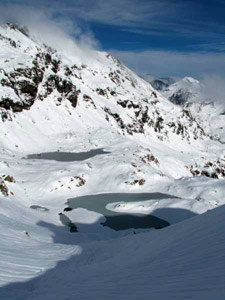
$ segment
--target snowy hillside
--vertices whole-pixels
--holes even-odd
[[[202,121],[188,109],[173,103],[109,54],[88,49],[83,51],[71,40],[70,51],[59,51],[45,44],[26,29],[10,24],[0,27],[0,224],[1,228],[0,259],[0,293],[1,299],[89,299],[149,299],[149,295],[158,299],[182,299],[193,296],[197,299],[207,299],[208,295],[223,300],[222,274],[225,270],[222,260],[224,241],[221,231],[225,200],[225,151],[223,145],[212,137]],[[153,223],[143,227],[143,222],[152,216]],[[189,268],[191,261],[195,265],[194,269]],[[115,223],[121,228],[112,228]],[[207,248],[207,244],[216,246]],[[219,264],[217,272],[214,267]]]

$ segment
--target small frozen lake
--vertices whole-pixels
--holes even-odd
[[[146,215],[138,213],[124,213],[112,211],[107,209],[106,206],[109,204],[119,202],[135,202],[149,200],[159,200],[164,199],[175,198],[175,197],[167,194],[157,193],[108,193],[104,194],[90,195],[68,199],[66,204],[68,205],[67,209],[71,209],[82,208],[95,212],[102,214],[106,220],[102,225],[118,231],[118,230],[135,229],[154,228],[158,229],[171,225],[167,221],[151,215]]]
[[[53,160],[63,162],[82,161],[83,161],[98,155],[101,155],[110,153],[111,152],[107,152],[100,148],[101,149],[97,149],[91,150],[87,152],[81,152],[77,153],[69,152],[62,152],[58,151],[54,152],[48,152],[36,154],[33,154],[27,155],[26,159],[38,159]]]

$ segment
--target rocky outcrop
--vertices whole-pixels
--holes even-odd
[[[208,161],[203,165],[202,166],[196,163],[193,167],[193,165],[188,168],[193,176],[204,176],[216,179],[224,179],[225,177],[225,158],[223,159],[222,159],[214,161]]]
[[[28,67],[24,65],[8,73],[2,69],[1,72],[0,82],[2,86],[8,88],[15,97],[3,96],[0,97],[0,101],[1,115],[3,120],[8,119],[8,114],[5,112],[10,110],[14,113],[22,112],[24,110],[29,110],[36,100],[44,100],[56,90],[58,93],[58,103],[62,103],[62,100],[67,100],[71,103],[73,107],[76,107],[78,102],[78,96],[81,90],[77,90],[76,85],[72,82],[71,77],[73,77],[73,71],[68,67],[64,69],[61,65],[61,60],[52,58],[51,54],[43,52],[39,52],[32,61],[32,66]],[[56,74],[60,70],[60,74]]]
[[[14,180],[13,176],[7,175],[4,175],[0,176],[0,193],[5,197],[9,196],[9,194],[13,194],[14,193],[10,192],[7,186],[8,183],[15,183],[15,178]]]
[[[4,181],[0,178],[0,192],[1,192],[3,196],[7,197],[9,195],[9,191]]]

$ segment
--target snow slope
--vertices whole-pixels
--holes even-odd
[[[1,287],[0,294],[2,299],[41,299],[45,300],[58,299],[113,299],[117,298],[122,299],[184,299],[189,298],[201,300],[212,299],[223,300],[225,295],[225,250],[224,221],[225,205],[203,214],[192,218],[183,222],[158,231],[129,236],[105,241],[91,242],[79,245],[60,245],[60,238],[65,239],[65,234],[58,229],[45,224],[36,227],[40,230],[33,237],[33,231],[29,238],[25,236],[15,238],[15,231],[7,232],[7,238],[13,240],[16,245],[17,250],[21,250],[19,258],[17,253],[10,248],[14,255],[13,260],[7,262],[7,274],[3,273],[5,277],[13,274],[15,282]],[[26,281],[30,273],[36,271],[36,279]],[[47,259],[50,269],[45,271],[43,267]],[[7,247],[7,254],[1,250],[1,259],[10,253]],[[60,261],[57,265],[53,265],[56,254]],[[53,234],[53,242],[46,238]],[[76,236],[72,242],[76,244]],[[65,262],[61,260],[69,256]],[[22,278],[23,282],[19,283]]]

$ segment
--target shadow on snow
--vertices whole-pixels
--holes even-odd
[[[0,299],[9,300],[56,300],[61,300],[65,299],[70,300],[74,300],[76,296],[79,299],[95,299],[90,297],[89,288],[89,283],[87,280],[87,273],[91,264],[96,265],[92,270],[91,277],[100,276],[98,266],[94,258],[95,255],[103,255],[98,253],[99,249],[107,256],[108,254],[104,252],[104,247],[107,242],[102,240],[103,244],[99,244],[95,242],[80,244],[81,250],[78,254],[72,256],[68,259],[63,261],[59,261],[54,268],[48,270],[39,276],[24,282],[17,282],[8,284],[0,288]],[[79,245],[76,240],[76,234],[72,233],[65,227],[55,225],[41,221],[36,225],[48,228],[52,232],[52,236],[54,243],[75,245]],[[195,214],[189,211],[182,209],[178,209],[164,208],[154,212],[155,215],[172,216],[179,216],[183,218],[189,218],[194,216]],[[104,284],[102,285],[102,291],[97,292],[101,294],[104,289]],[[92,224],[88,224],[86,229],[91,228]],[[104,274],[101,274],[101,278],[104,282]],[[73,278],[73,284],[71,285],[71,274]],[[70,284],[67,286],[68,279],[69,275]]]

